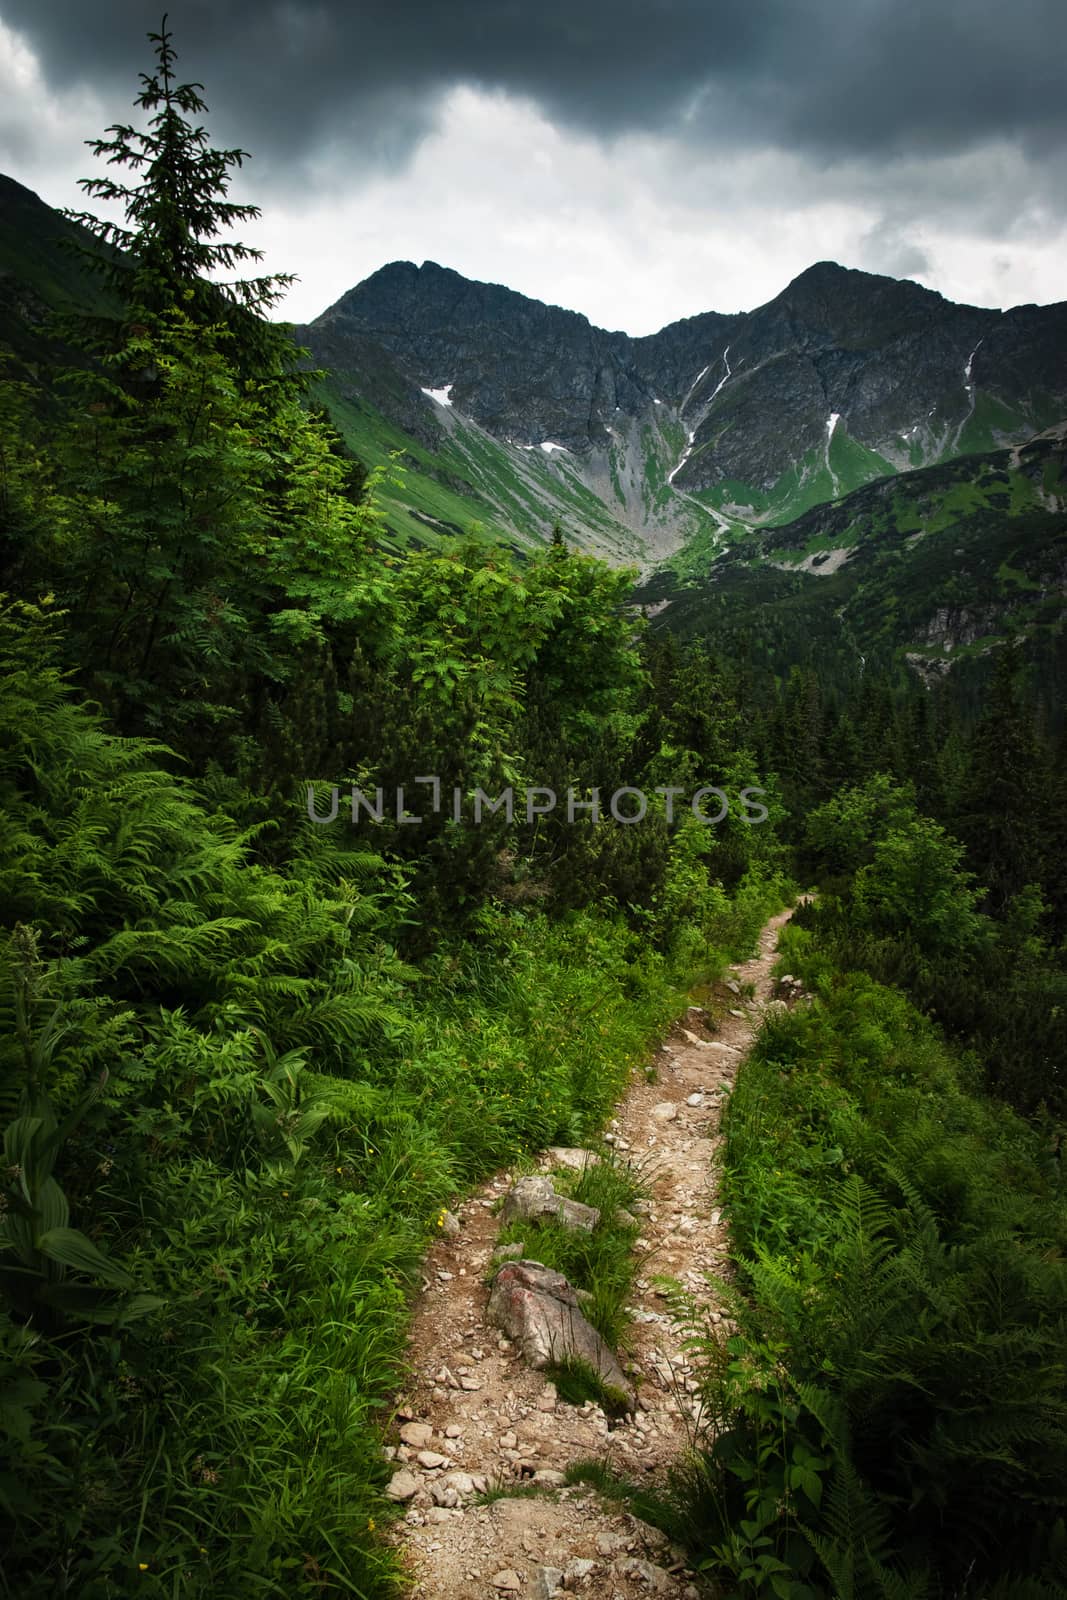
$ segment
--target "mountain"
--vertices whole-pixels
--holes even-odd
[[[663,626],[766,655],[779,672],[791,662],[817,661],[821,673],[852,672],[861,658],[963,683],[985,672],[990,652],[1008,639],[1020,641],[1045,675],[1062,667],[1063,546],[1067,512],[1062,424],[1067,415],[1067,305],[992,310],[959,306],[919,286],[819,262],[751,313],[695,315],[641,339],[596,328],[584,317],[434,264],[384,266],[296,334],[327,373],[320,392],[349,447],[370,467],[400,459],[404,481],[382,483],[387,542],[432,541],[442,533],[484,531],[528,548],[549,538],[557,521],[571,541],[616,563],[638,565],[649,581],[639,596]],[[67,246],[86,237],[28,189],[0,177],[0,336],[26,363],[49,359],[40,324],[49,309],[94,300],[100,290]]]
[[[823,685],[845,690],[858,674],[916,675],[929,686],[943,686],[968,712],[978,708],[999,648],[1018,646],[1029,665],[1033,692],[1054,725],[1063,726],[1067,654],[1067,424],[1061,423],[1019,447],[955,460],[878,480],[829,505],[818,506],[786,525],[756,530],[710,564],[656,574],[636,593],[654,628],[665,628],[681,638],[705,638],[721,656],[784,676],[792,667],[812,668]]]
[[[76,305],[98,307],[102,302],[101,287],[79,258],[75,247],[86,245],[92,236],[41,200],[34,192],[0,173],[0,342],[14,350],[17,356],[26,361],[46,360],[49,344],[42,331],[48,314]]]
[[[819,262],[761,308],[734,316],[707,312],[640,339],[595,328],[586,318],[437,266],[397,262],[380,269],[297,334],[331,375],[327,397],[356,449],[409,448],[417,480],[408,487],[416,510],[431,482],[483,507],[485,518],[522,540],[543,538],[559,517],[578,541],[615,559],[637,558],[647,567],[694,543],[706,560],[749,528],[786,520],[881,477],[1024,441],[1067,416],[1067,304],[1002,311],[959,306],[920,286]]]

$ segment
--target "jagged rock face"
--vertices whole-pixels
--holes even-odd
[[[545,305],[498,286],[473,282],[435,264],[394,263],[373,274],[301,333],[318,355],[361,333],[389,351],[427,389],[450,389],[452,404],[498,437],[525,444],[560,443],[580,455],[607,441],[605,422],[618,408],[632,414],[650,404],[645,384],[633,364],[630,339],[596,329],[580,314]]]
[[[989,391],[994,360],[982,354],[985,341],[1012,350],[1016,341],[1000,329],[1005,313],[954,305],[921,286],[821,263],[805,272],[775,299],[738,321],[729,336],[730,375],[725,382],[725,360],[712,367],[692,397],[689,410],[700,418],[691,459],[678,479],[684,488],[707,488],[729,476],[766,489],[807,452],[823,448],[829,417],[839,415],[849,436],[898,467],[909,463],[901,445],[906,435],[926,442],[923,460],[940,456],[972,409],[965,373],[973,352],[971,378]],[[1028,400],[1033,385],[1026,356],[1000,382],[1009,403]],[[1067,355],[1067,308],[1045,308],[1040,321]],[[1058,385],[1067,405],[1067,375],[1062,362]]]
[[[825,451],[829,419],[837,414],[843,433],[873,454],[868,475],[945,458],[968,448],[961,436],[980,392],[1008,409],[997,418],[1003,442],[1018,442],[1067,412],[1067,305],[1017,308],[1007,313],[953,304],[923,287],[820,262],[767,304],[743,315],[708,313],[671,324],[655,335],[636,339],[595,328],[581,315],[542,304],[499,286],[476,283],[434,264],[392,263],[351,291],[300,334],[318,358],[358,383],[363,370],[368,399],[423,439],[444,425],[421,389],[448,390],[452,405],[499,438],[527,445],[556,442],[584,460],[609,447],[612,425],[680,422],[695,436],[673,486],[692,492],[732,479],[765,491],[807,457]]]

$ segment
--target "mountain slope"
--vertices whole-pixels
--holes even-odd
[[[752,313],[701,313],[641,339],[596,328],[584,317],[434,265],[397,262],[384,266],[296,334],[328,372],[320,393],[350,446],[369,467],[400,457],[404,482],[382,488],[389,538],[397,542],[482,530],[527,547],[546,541],[558,522],[571,541],[617,563],[650,569],[668,562],[682,575],[701,572],[759,528],[788,522],[878,480],[967,455],[1016,446],[1067,416],[1067,304],[1002,311],[958,306],[919,286],[819,262]],[[39,328],[48,308],[96,297],[97,287],[63,245],[81,231],[12,179],[0,179],[0,338],[26,360],[47,359]]]
[[[1062,684],[1067,678],[1067,428],[1061,424],[1022,446],[919,469],[864,486],[832,505],[816,507],[790,523],[753,531],[705,570],[657,573],[637,594],[658,628],[709,640],[721,654],[784,674],[793,666],[812,667],[824,684],[846,685],[859,672],[917,673],[926,684],[944,683],[962,700],[976,703],[998,647],[1021,646],[1030,663],[1042,702],[1062,718]]]
[[[72,246],[86,246],[92,239],[86,231],[43,202],[35,193],[0,173],[0,340],[25,361],[46,360],[49,346],[42,327],[49,313],[75,306],[99,308],[106,302],[98,281],[87,269]]]
[[[643,553],[647,565],[694,541],[710,557],[741,528],[781,521],[881,477],[969,453],[1021,442],[1067,415],[1067,304],[1000,311],[958,306],[919,286],[820,262],[753,313],[690,317],[641,340],[595,328],[583,317],[439,267],[395,262],[383,268],[298,332],[373,435],[382,419],[441,458],[442,474],[463,483],[472,427],[477,429],[482,478],[464,483],[512,533],[538,538],[558,515],[561,479],[570,491],[567,521],[575,538],[597,549]],[[541,516],[509,503],[508,481],[516,475],[547,503]]]

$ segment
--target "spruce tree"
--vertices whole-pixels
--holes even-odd
[[[263,258],[260,249],[220,237],[231,228],[260,217],[259,207],[227,200],[233,170],[240,168],[249,153],[239,148],[219,149],[211,145],[206,128],[187,119],[207,112],[199,83],[178,84],[174,79],[176,56],[165,14],[160,32],[147,35],[156,48],[156,71],[139,75],[142,87],[134,105],[151,114],[147,129],[117,123],[105,130],[111,137],[86,142],[110,166],[128,169],[134,182],[110,177],[80,179],[80,186],[94,199],[123,204],[126,224],[101,219],[88,212],[67,212],[105,248],[89,257],[110,288],[126,303],[160,311],[193,295],[193,307],[212,320],[239,309],[260,316],[274,307],[294,280],[294,274],[274,274],[224,280],[216,275]]]
[[[111,136],[86,142],[95,155],[116,170],[116,175],[82,179],[79,184],[91,198],[124,207],[124,221],[107,220],[84,210],[65,213],[89,233],[96,245],[75,246],[101,281],[107,310],[65,316],[58,330],[67,341],[97,357],[120,349],[131,327],[150,326],[177,306],[195,326],[223,326],[229,335],[231,360],[242,379],[279,394],[300,395],[307,389],[306,352],[293,344],[288,326],[264,320],[296,278],[290,273],[226,276],[262,259],[263,251],[226,236],[231,229],[260,217],[260,207],[228,199],[232,177],[249,156],[242,148],[215,148],[199,117],[207,112],[201,84],[176,82],[173,38],[164,15],[160,32],[147,35],[155,47],[156,71],[140,74],[141,90],[133,104],[148,116],[146,127],[115,123],[104,131]],[[126,374],[126,386],[136,393],[150,390],[157,371],[150,363]]]

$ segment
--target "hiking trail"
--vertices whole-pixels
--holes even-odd
[[[663,1482],[667,1469],[691,1448],[701,1418],[680,1329],[654,1280],[670,1277],[682,1285],[713,1322],[722,1318],[706,1274],[727,1271],[728,1240],[718,1207],[716,1157],[723,1099],[768,1007],[780,1004],[771,975],[780,930],[793,913],[786,909],[764,925],[754,959],[729,968],[714,990],[715,1021],[700,1007],[691,1007],[654,1054],[654,1082],[636,1073],[606,1132],[618,1154],[640,1168],[650,1197],[642,1212],[638,1275],[629,1306],[631,1322],[619,1357],[636,1378],[638,1410],[632,1418],[612,1423],[592,1401],[575,1407],[558,1399],[553,1385],[523,1362],[516,1345],[486,1323],[487,1275],[500,1224],[495,1212],[518,1174],[498,1173],[458,1207],[459,1231],[436,1240],[426,1258],[409,1334],[410,1379],[398,1406],[388,1448],[395,1471],[390,1493],[408,1509],[391,1533],[412,1579],[412,1600],[474,1600],[510,1594],[542,1600],[575,1592],[606,1600],[644,1600],[651,1594],[696,1600],[709,1591],[663,1534],[583,1485],[563,1487],[563,1472],[575,1461],[595,1457],[628,1478]],[[532,1483],[547,1491],[477,1502],[484,1490]],[[548,1173],[557,1163],[547,1151],[538,1169]]]

